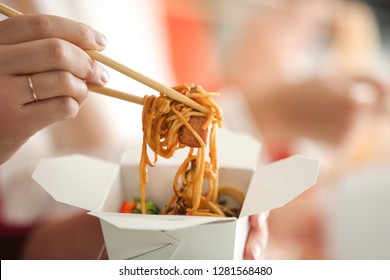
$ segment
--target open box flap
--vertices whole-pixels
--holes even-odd
[[[116,213],[102,212],[90,212],[89,214],[97,217],[119,228],[125,229],[140,230],[151,230],[166,231],[175,230],[192,227],[198,225],[219,222],[225,222],[234,221],[237,219],[233,218],[210,217],[202,216],[192,216],[170,215],[153,215],[131,214]]]
[[[87,210],[98,211],[104,202],[110,188],[119,175],[119,166],[110,162],[98,160],[88,157],[76,154],[76,155],[67,156],[55,158],[50,158],[41,160],[33,173],[32,178],[39,184],[57,201],[79,207]]]
[[[315,184],[319,167],[319,161],[307,158],[297,155],[273,163],[257,169],[252,178],[241,212],[240,217],[246,216],[280,207],[284,205],[296,197],[310,187]]]
[[[229,168],[235,168],[242,169],[255,170],[258,163],[259,158],[262,146],[260,142],[253,137],[248,134],[241,133],[237,133],[225,128],[223,128],[218,130],[217,139],[218,143],[217,145],[218,161],[220,167]]]

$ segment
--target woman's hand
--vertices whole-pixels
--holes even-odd
[[[104,49],[106,41],[105,37],[86,25],[59,17],[44,15],[21,15],[0,22],[0,161],[0,165],[6,161],[33,135],[38,131],[57,121],[74,118],[88,95],[88,89],[86,83],[101,86],[108,82],[109,77],[106,71],[82,50],[100,50]]]
[[[244,251],[244,259],[251,259],[253,260],[258,259],[262,259],[264,256],[264,252],[266,248],[268,241],[268,225],[267,220],[269,215],[269,211],[263,212],[259,214],[250,216],[249,218],[250,228],[247,239]]]

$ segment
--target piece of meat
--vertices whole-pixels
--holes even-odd
[[[192,116],[189,121],[190,126],[193,128],[196,133],[198,133],[206,145],[206,142],[208,133],[208,129],[204,130],[203,131],[202,127],[206,122],[208,117]],[[199,148],[200,147],[200,143],[198,141],[187,127],[183,126],[180,131],[179,134],[179,142],[187,146],[191,147],[195,147]]]

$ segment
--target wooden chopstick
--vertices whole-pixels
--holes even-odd
[[[89,91],[107,96],[108,96],[126,101],[128,101],[136,104],[143,105],[143,97],[127,93],[109,88],[105,87],[90,85],[88,85],[88,87]]]
[[[162,93],[175,100],[179,102],[187,105],[199,111],[207,114],[208,110],[196,102],[182,94],[142,74],[106,56],[101,53],[94,51],[89,50],[85,51],[90,55],[90,57],[115,70],[157,91]]]
[[[208,110],[193,100],[185,96],[169,87],[162,84],[116,61],[98,52],[91,50],[87,50],[86,53],[93,59],[100,62],[105,65],[153,89],[164,94],[173,99],[177,101],[193,108],[199,111],[207,114]],[[112,97],[136,103],[142,105],[141,97],[139,97],[114,90],[108,88],[100,87],[89,85],[89,89],[94,92],[106,95]],[[0,4],[0,13],[8,17],[12,17],[23,14],[18,11],[1,3]]]
[[[8,17],[14,17],[12,16],[22,15],[22,13],[4,4],[0,3],[0,13]]]

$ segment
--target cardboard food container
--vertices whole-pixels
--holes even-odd
[[[218,136],[219,183],[239,186],[247,193],[239,218],[159,215],[126,214],[118,213],[123,200],[139,197],[139,162],[142,144],[129,146],[125,152],[120,164],[113,163],[76,154],[57,158],[42,159],[33,173],[33,179],[58,201],[89,210],[89,214],[96,216],[100,219],[109,259],[242,259],[247,235],[249,229],[248,216],[253,214],[283,206],[315,183],[319,165],[318,161],[300,156],[295,156],[264,166],[257,167],[261,147],[260,143],[246,135],[234,133],[225,129],[219,129]],[[162,209],[173,193],[172,182],[178,167],[188,153],[187,148],[179,151],[170,159],[159,158],[156,166],[149,169],[149,182],[146,187],[146,199],[153,201]]]

